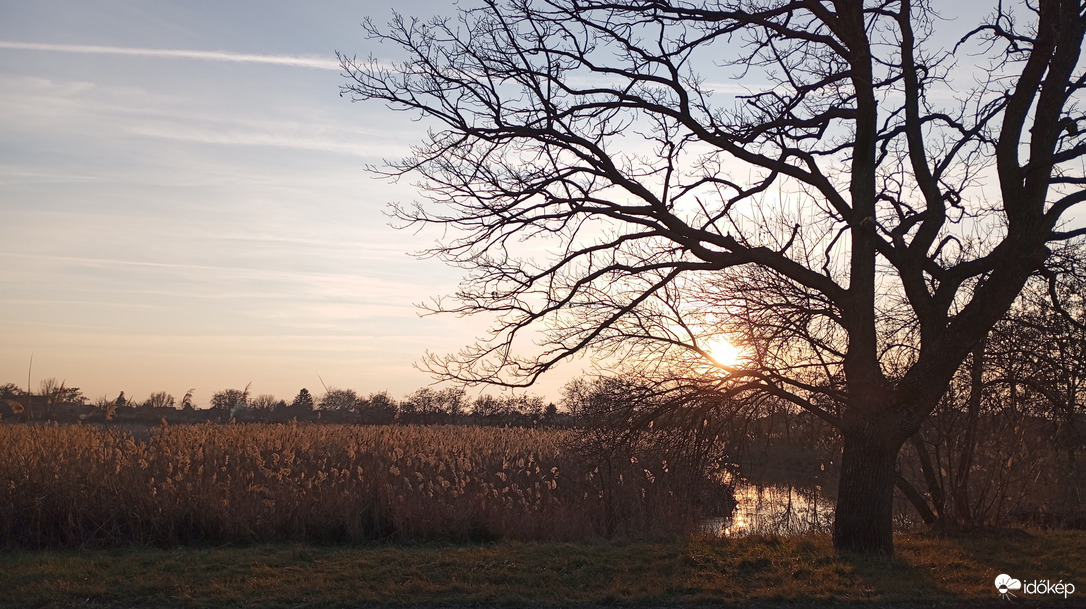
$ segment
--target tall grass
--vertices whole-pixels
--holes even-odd
[[[69,547],[273,541],[353,542],[386,538],[442,538],[577,539],[610,537],[643,538],[664,537],[689,531],[712,502],[691,500],[722,491],[702,475],[686,471],[647,443],[620,456],[609,452],[605,468],[577,447],[577,437],[570,431],[457,427],[298,425],[221,425],[159,426],[142,442],[123,432],[90,426],[0,426],[0,538],[10,547]]]

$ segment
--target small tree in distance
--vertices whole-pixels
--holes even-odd
[[[1067,224],[1086,198],[1086,117],[1081,106],[1086,80],[1079,63],[1086,26],[1086,9],[1080,0],[1001,2],[963,31],[960,43],[939,39],[940,18],[931,3],[706,0],[615,3],[595,0],[528,0],[460,9],[457,18],[422,21],[396,16],[386,28],[365,22],[367,34],[407,53],[401,64],[340,58],[350,79],[344,93],[418,114],[434,126],[409,157],[388,163],[386,176],[417,175],[430,204],[395,208],[404,222],[436,224],[453,237],[428,252],[470,272],[456,294],[433,307],[440,311],[498,316],[494,336],[455,356],[429,358],[428,365],[441,379],[526,386],[559,362],[588,349],[660,369],[673,362],[678,373],[711,385],[724,396],[769,395],[809,411],[837,428],[844,444],[833,542],[839,550],[891,554],[894,469],[900,449],[935,409],[959,367],[1009,309],[1030,276],[1044,269],[1052,247],[1086,235],[1086,228]],[[707,339],[723,334],[747,347],[749,357],[735,366],[708,359]]]
[[[278,405],[279,401],[271,394],[260,394],[251,400],[250,407],[257,410],[266,411],[271,411]]]
[[[397,401],[391,397],[387,391],[371,393],[368,397],[360,400],[358,406],[359,413],[363,422],[374,423],[389,423],[395,420],[398,407]]]
[[[175,404],[175,398],[171,395],[165,392],[155,392],[150,395],[143,405],[144,407],[153,409],[158,408],[173,408]]]
[[[302,388],[292,401],[291,408],[303,411],[304,412],[311,412],[314,408],[314,401],[310,393],[306,388]]]
[[[107,396],[103,395],[98,398],[93,404],[96,415],[101,417],[102,420],[108,422],[112,420],[116,415],[117,404],[116,400],[109,400]]]
[[[211,408],[222,411],[229,417],[235,416],[238,411],[249,406],[249,395],[250,383],[243,390],[233,389],[228,389],[216,392],[212,395],[211,402]]]
[[[24,409],[19,399],[23,392],[18,386],[13,383],[8,383],[0,386],[0,417],[5,411],[9,411],[13,414],[21,414]]]
[[[332,411],[353,412],[357,407],[359,401],[359,397],[355,391],[350,389],[339,389],[334,388],[328,388],[325,394],[321,399],[319,405],[322,410]]]
[[[399,404],[399,408],[402,415],[415,419],[419,422],[432,422],[458,416],[463,413],[466,403],[464,390],[459,388],[448,388],[437,390],[427,387],[422,387],[404,398]]]

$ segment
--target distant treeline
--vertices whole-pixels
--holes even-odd
[[[207,407],[200,407],[192,401],[192,390],[179,399],[166,392],[155,392],[142,401],[126,397],[123,391],[111,399],[102,397],[92,401],[77,388],[67,387],[53,379],[42,380],[39,393],[28,392],[11,383],[0,386],[0,422],[26,422],[156,424],[164,421],[170,424],[222,423],[283,423],[291,421],[338,424],[463,424],[531,426],[542,425],[563,427],[573,425],[569,407],[562,408],[535,395],[479,396],[471,400],[462,389],[442,389],[422,388],[398,400],[385,391],[363,396],[350,389],[329,388],[319,399],[303,387],[290,402],[269,394],[251,395],[249,388],[215,391]]]
[[[724,473],[760,484],[787,484],[816,487],[826,496],[834,496],[839,471],[840,439],[838,431],[820,418],[774,399],[730,399],[710,391],[677,392],[674,385],[654,384],[636,376],[574,380],[565,387],[557,404],[532,395],[481,396],[470,399],[463,390],[422,388],[397,401],[385,391],[362,396],[352,390],[329,388],[318,399],[303,388],[289,402],[270,395],[251,395],[248,387],[215,392],[206,408],[193,403],[191,390],[179,400],[162,391],[140,402],[119,396],[90,401],[78,390],[48,378],[33,395],[12,384],[0,386],[0,423],[82,423],[125,429],[144,439],[149,428],[167,425],[211,423],[305,423],[369,425],[452,425],[573,429],[600,454],[617,451],[666,429],[680,450],[699,464],[694,470]],[[1067,340],[1058,358],[1027,360],[1009,356],[1029,346],[1035,355],[1059,341],[1029,341],[1022,332],[994,335],[959,372],[937,410],[901,453],[898,463],[896,511],[903,521],[945,530],[1003,527],[1027,523],[1059,527],[1086,527],[1086,412],[1082,411],[1080,380],[1086,377],[1085,357],[1066,358],[1066,352],[1081,353],[1084,342]]]

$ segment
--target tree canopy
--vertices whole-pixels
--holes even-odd
[[[421,117],[431,129],[407,158],[391,160],[377,172],[417,176],[424,201],[394,208],[404,222],[440,225],[449,235],[429,252],[467,270],[457,294],[436,303],[435,310],[496,316],[493,335],[453,356],[429,358],[429,366],[443,378],[508,385],[529,384],[558,362],[585,350],[707,370],[725,396],[757,391],[784,399],[825,419],[841,432],[844,449],[834,542],[842,549],[890,553],[894,465],[900,448],[934,409],[958,369],[1059,245],[1086,235],[1074,212],[1086,199],[1086,122],[1081,103],[1086,77],[1079,63],[1086,23],[1086,3],[1075,0],[994,3],[970,26],[948,41],[939,3],[918,1],[689,1],[521,0],[460,9],[455,17],[421,20],[397,15],[386,27],[365,21],[366,33],[407,53],[400,64],[340,56],[349,79],[343,92],[356,100],[378,100]],[[704,366],[707,339],[723,334],[745,347],[748,357],[738,365]]]

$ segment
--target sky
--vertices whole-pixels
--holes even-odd
[[[387,59],[397,51],[366,40],[359,22],[367,17],[385,23],[395,4],[386,1],[178,0],[0,0],[0,381],[37,390],[42,379],[54,378],[94,399],[125,393],[138,401],[159,390],[179,396],[194,388],[197,405],[206,405],[215,391],[251,385],[251,392],[290,400],[303,387],[320,396],[325,386],[402,396],[434,381],[414,366],[426,352],[453,353],[485,333],[487,320],[420,316],[417,304],[454,291],[461,271],[410,255],[432,245],[438,234],[393,229],[386,214],[388,204],[420,198],[408,179],[394,184],[365,172],[365,165],[403,156],[423,136],[426,126],[376,103],[353,103],[338,93],[345,82],[334,53]],[[592,365],[579,359],[546,376],[533,391],[557,401],[563,384]],[[951,43],[976,21],[945,12],[990,10],[947,2],[937,33]],[[406,12],[421,17],[452,13],[457,3],[440,0],[412,0]]]
[[[437,235],[396,230],[386,215],[387,203],[419,198],[412,185],[373,178],[363,167],[403,155],[426,127],[377,104],[356,104],[338,95],[344,79],[334,57],[336,50],[362,57],[392,52],[366,40],[359,24],[368,15],[381,23],[391,16],[391,3],[372,1],[34,1],[0,0],[0,381],[37,390],[41,379],[57,378],[93,399],[122,392],[137,400],[159,390],[179,396],[194,388],[197,405],[206,405],[214,391],[251,385],[251,392],[290,400],[303,386],[320,396],[323,385],[402,396],[433,381],[413,365],[427,352],[452,353],[483,333],[486,321],[420,316],[416,304],[454,290],[460,275],[456,269],[409,255],[430,245]],[[454,10],[452,3],[412,1],[410,13],[426,17]],[[557,399],[560,387],[579,367],[546,379],[535,392]]]

